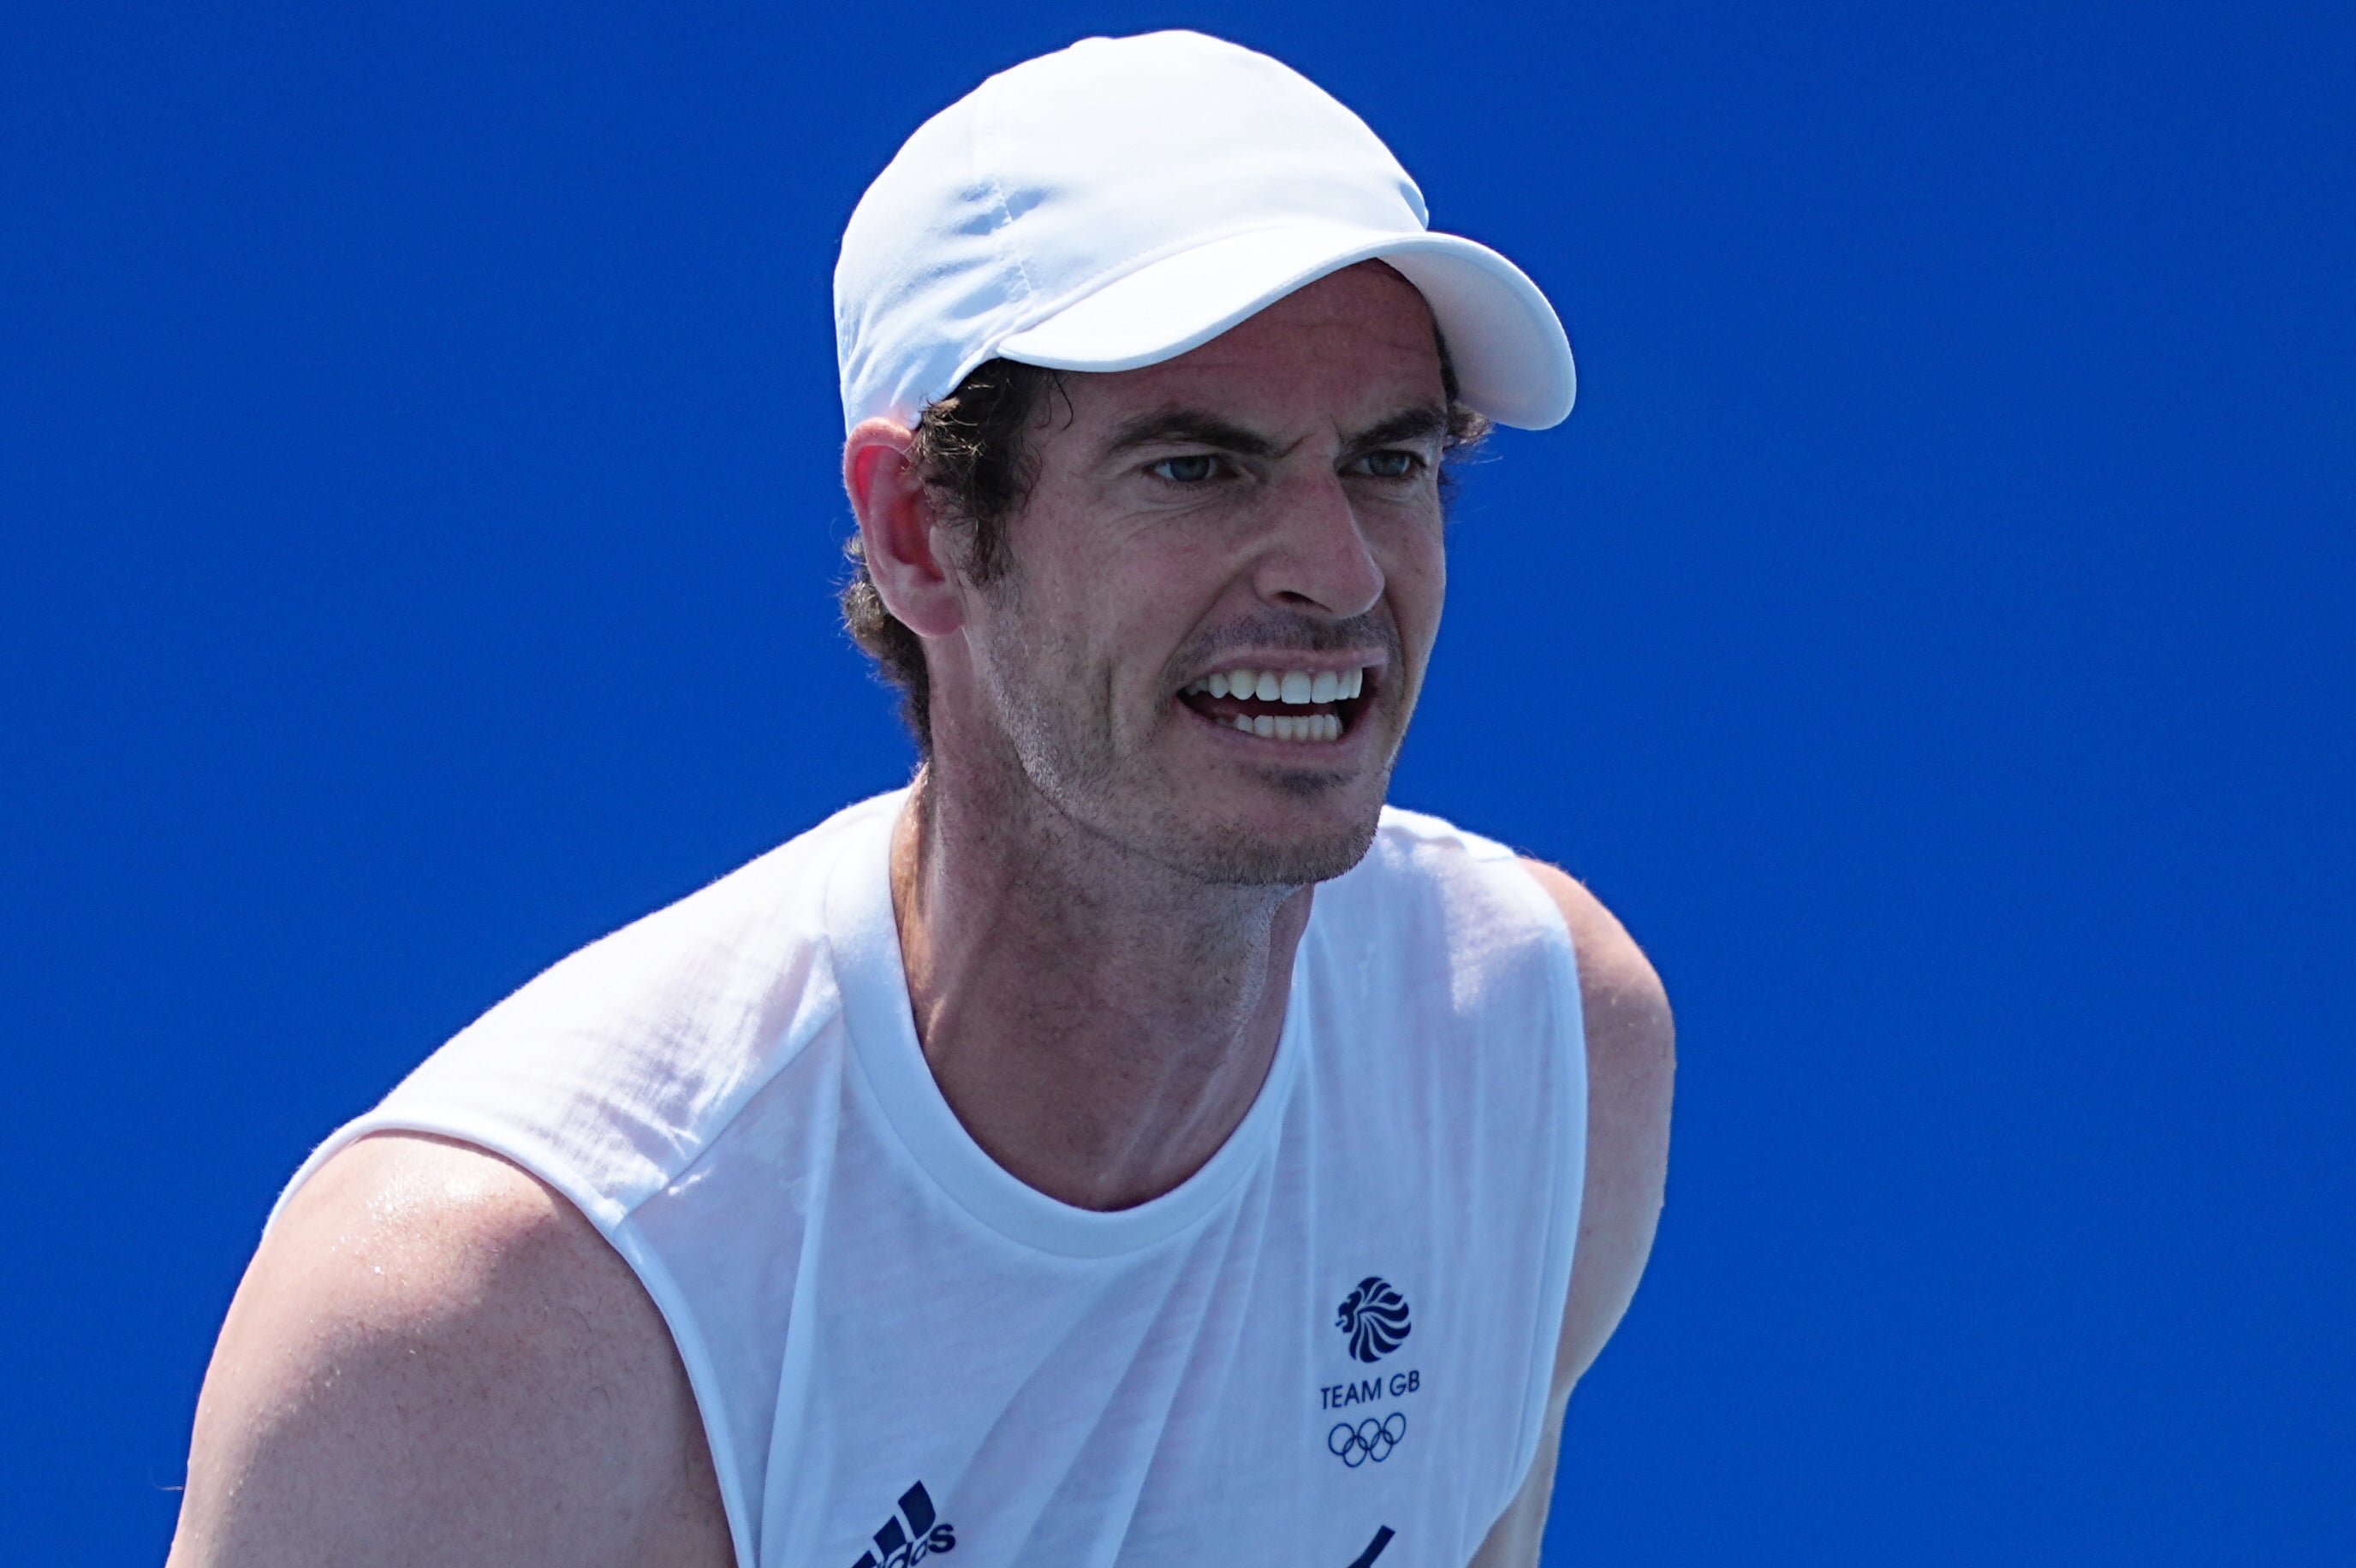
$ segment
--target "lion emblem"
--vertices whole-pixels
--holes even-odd
[[[1379,1276],[1367,1276],[1346,1296],[1338,1309],[1337,1326],[1348,1335],[1350,1354],[1360,1361],[1372,1363],[1398,1348],[1411,1331],[1408,1304],[1398,1290]]]

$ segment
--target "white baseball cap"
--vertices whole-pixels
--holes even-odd
[[[1464,402],[1505,424],[1538,430],[1563,420],[1576,393],[1574,365],[1562,325],[1538,287],[1502,255],[1466,239],[1430,231],[1421,192],[1385,145],[1355,114],[1285,64],[1197,32],[1168,31],[1119,39],[1090,38],[997,74],[919,128],[865,193],[846,227],[833,286],[845,430],[876,415],[908,424],[991,357],[1066,370],[1115,371],[1161,363],[1199,346],[1291,292],[1355,262],[1381,259],[1425,295],[1449,348]]]

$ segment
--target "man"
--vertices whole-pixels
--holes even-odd
[[[903,688],[925,763],[909,789],[855,806],[720,883],[572,957],[460,1035],[297,1174],[232,1307],[201,1400],[175,1563],[690,1564],[898,1568],[952,1552],[972,1565],[1533,1563],[1567,1397],[1626,1307],[1651,1242],[1665,1168],[1671,1037],[1659,983],[1618,923],[1564,874],[1382,802],[1435,638],[1444,589],[1441,467],[1491,418],[1541,427],[1568,412],[1571,361],[1550,306],[1502,257],[1426,228],[1416,187],[1356,117],[1273,60],[1182,32],[1085,43],[999,76],[918,131],[853,215],[837,278],[847,486],[860,529],[849,621]]]

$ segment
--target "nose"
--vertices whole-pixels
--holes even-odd
[[[1328,472],[1300,475],[1269,496],[1273,513],[1266,545],[1254,573],[1255,585],[1262,601],[1289,609],[1341,620],[1365,613],[1379,601],[1386,586],[1385,573],[1370,549],[1361,521],[1340,475]]]

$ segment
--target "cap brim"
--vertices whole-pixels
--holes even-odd
[[[1226,237],[1147,263],[999,342],[994,352],[1006,358],[1051,368],[1114,372],[1160,363],[1191,350],[1301,287],[1360,261],[1380,260],[1394,267],[1423,293],[1445,338],[1464,402],[1501,423],[1526,429],[1547,429],[1568,416],[1576,393],[1575,368],[1564,327],[1537,286],[1503,256],[1469,240],[1428,232],[1387,233],[1320,226],[1266,229]]]

